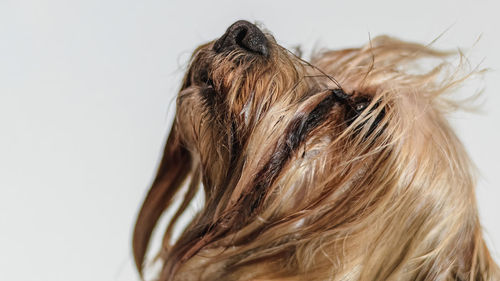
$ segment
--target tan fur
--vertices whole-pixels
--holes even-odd
[[[177,112],[158,174],[140,212],[134,235],[134,253],[138,269],[142,271],[144,257],[152,231],[162,213],[177,200],[184,182],[189,180],[183,201],[165,233],[163,247],[160,253],[163,264],[158,280],[361,280],[500,280],[500,274],[483,241],[474,192],[475,182],[471,161],[443,115],[460,106],[446,95],[468,77],[449,67],[445,59],[450,55],[419,44],[404,42],[388,37],[378,37],[362,48],[320,52],[308,64],[277,44],[271,36],[267,35],[270,45],[269,58],[260,57],[239,49],[217,54],[212,50],[213,42],[200,46],[194,53],[177,100]],[[286,137],[292,137],[297,120],[305,120],[333,90],[340,88],[353,99],[367,97],[370,104],[349,123],[346,117],[350,109],[336,102],[327,113],[296,145]],[[175,223],[192,200],[199,187],[204,189],[206,203],[173,244],[171,234]],[[443,63],[429,71],[415,72],[422,58],[435,59]]]

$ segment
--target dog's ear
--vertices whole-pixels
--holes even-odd
[[[142,270],[144,259],[153,229],[164,210],[172,203],[172,200],[182,185],[189,173],[191,168],[191,160],[190,153],[181,144],[176,128],[175,122],[166,143],[163,156],[155,179],[143,203],[137,219],[133,235],[133,239],[132,243],[135,262],[139,272],[142,276]]]

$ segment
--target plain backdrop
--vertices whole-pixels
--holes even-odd
[[[485,235],[497,261],[500,261],[500,94],[500,23],[498,0],[484,1],[400,1],[218,1],[113,1],[0,0],[0,280],[21,281],[138,280],[131,258],[131,233],[137,210],[154,175],[175,108],[173,102],[190,53],[199,44],[219,37],[232,22],[241,19],[259,22],[273,33],[279,43],[288,48],[301,44],[306,56],[315,48],[337,48],[359,46],[377,35],[385,34],[426,44],[443,34],[433,46],[455,50],[459,47],[467,54],[471,64],[491,69],[483,78],[465,87],[472,92],[484,89],[481,112],[453,114],[452,122],[480,172],[477,194]]]

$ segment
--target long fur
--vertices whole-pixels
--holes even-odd
[[[362,48],[319,52],[309,64],[277,44],[270,34],[266,34],[270,44],[268,57],[252,55],[240,48],[218,54],[212,50],[213,42],[200,46],[194,53],[177,99],[177,111],[157,177],[142,206],[134,232],[133,246],[137,267],[141,272],[152,232],[161,214],[170,207],[184,188],[184,198],[166,230],[160,256],[163,263],[158,280],[412,280],[500,280],[499,270],[490,255],[482,237],[474,193],[475,181],[471,161],[444,116],[461,105],[446,95],[468,77],[449,67],[445,59],[451,54],[381,35]],[[175,224],[192,200],[199,188],[204,188],[205,203],[176,241],[172,241],[171,234]],[[443,62],[429,71],[417,72],[420,59],[433,59]]]

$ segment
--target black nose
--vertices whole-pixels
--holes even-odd
[[[266,37],[260,29],[253,24],[247,21],[241,20],[231,25],[227,30],[223,36],[216,41],[213,48],[215,52],[221,52],[227,50],[232,50],[237,48],[241,48],[252,52],[260,54],[267,57],[269,54],[268,41]]]

